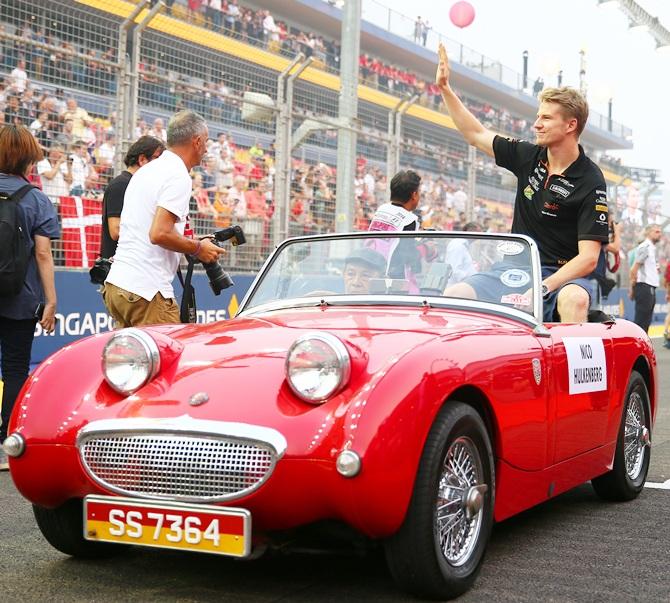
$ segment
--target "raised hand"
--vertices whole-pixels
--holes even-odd
[[[438,49],[438,63],[435,81],[436,85],[441,89],[449,88],[449,64],[445,46],[440,41]]]

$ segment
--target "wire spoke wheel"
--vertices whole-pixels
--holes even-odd
[[[648,430],[645,424],[645,418],[642,400],[638,392],[633,392],[629,398],[626,413],[624,432],[624,455],[627,475],[632,480],[637,480],[643,465],[645,449],[649,442]]]
[[[650,462],[651,442],[651,408],[649,395],[645,379],[636,371],[632,371],[624,399],[623,410],[612,467],[610,471],[591,480],[596,493],[603,499],[615,501],[623,501],[632,500],[640,494],[645,482]]]
[[[424,447],[414,486],[412,499],[402,526],[399,531],[386,541],[385,548],[390,571],[400,587],[417,596],[443,600],[455,597],[465,592],[473,583],[482,564],[492,527],[495,490],[495,464],[490,436],[481,415],[472,406],[456,401],[446,403],[435,419]]]
[[[468,505],[468,495],[473,492],[473,487],[482,485],[482,462],[476,447],[468,437],[460,437],[451,444],[445,457],[438,489],[435,518],[435,532],[439,542],[439,547],[448,563],[454,566],[459,566],[466,562],[474,549],[482,522],[481,504],[475,514]]]

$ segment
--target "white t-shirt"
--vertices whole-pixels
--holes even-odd
[[[153,136],[161,140],[165,143],[167,140],[167,132],[165,128],[163,128],[159,131],[154,130],[153,128],[149,130],[149,135]]]
[[[175,298],[172,283],[178,267],[181,254],[150,243],[149,232],[157,207],[162,207],[177,216],[176,230],[183,234],[188,215],[191,190],[191,177],[182,159],[167,149],[156,159],[140,168],[133,176],[125,192],[123,208],[120,219],[120,231],[117,249],[107,280],[116,286],[136,294],[150,302],[159,291],[164,298]]]
[[[53,202],[58,202],[60,196],[69,196],[69,188],[63,177],[67,174],[67,167],[65,162],[61,163],[59,170],[51,180],[44,176],[45,172],[49,172],[53,169],[48,159],[46,158],[37,163],[37,173],[41,176],[42,188],[44,194],[50,197]]]
[[[266,35],[271,35],[271,40],[278,40],[278,29],[272,15],[268,14],[263,21],[263,25],[264,31]]]
[[[18,67],[17,67],[11,71],[11,77],[14,90],[19,93],[23,93],[26,89],[28,77],[26,72]]]
[[[656,258],[656,249],[654,243],[647,238],[637,248],[635,258],[635,262],[640,264],[637,278],[638,282],[645,283],[654,287],[658,287],[660,282],[659,275],[659,270]]]
[[[78,155],[74,154],[72,156],[72,188],[79,186],[85,189],[86,185],[86,179],[89,174],[89,166],[87,160]]]
[[[233,184],[233,178],[234,164],[229,158],[222,158],[219,153],[217,157],[217,170],[216,185],[219,189],[223,187],[230,188]]]
[[[372,219],[368,229],[370,231],[394,231],[419,230],[420,225],[417,217],[414,213],[407,211],[404,207],[390,203],[385,203],[377,209]]]
[[[105,164],[111,165],[113,163],[115,152],[115,146],[108,143],[103,143],[98,149],[98,158]]]

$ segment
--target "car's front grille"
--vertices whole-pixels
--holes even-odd
[[[260,486],[271,474],[276,462],[276,453],[273,447],[262,442],[215,435],[209,436],[141,433],[108,433],[104,434],[90,434],[79,442],[81,458],[90,475],[100,484],[116,492],[137,496],[204,501],[233,499],[244,495]]]

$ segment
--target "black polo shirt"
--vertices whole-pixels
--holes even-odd
[[[531,236],[538,245],[542,266],[562,266],[578,254],[578,242],[582,240],[592,240],[604,243],[608,242],[608,212],[605,180],[600,168],[585,155],[583,148],[579,145],[579,156],[567,169],[564,174],[554,174],[548,177],[547,148],[526,142],[495,136],[493,146],[496,164],[514,173],[518,179],[512,228],[512,232]]]
[[[111,238],[108,223],[108,217],[120,217],[123,207],[125,191],[133,174],[127,171],[123,171],[120,175],[111,180],[108,184],[103,197],[102,224],[101,249],[100,253],[101,257],[108,258],[115,256],[117,245],[117,241]]]

